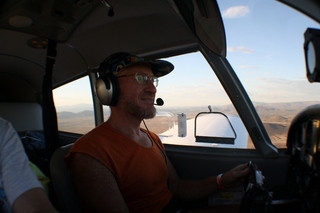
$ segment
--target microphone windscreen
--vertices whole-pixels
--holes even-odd
[[[163,99],[159,98],[157,98],[156,101],[156,105],[160,106],[164,105],[164,103]]]

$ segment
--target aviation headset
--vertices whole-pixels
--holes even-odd
[[[96,83],[96,94],[100,102],[104,105],[114,106],[117,104],[120,91],[117,79],[115,75],[121,70],[126,67],[136,63],[147,63],[151,65],[151,68],[155,76],[160,77],[165,75],[171,72],[175,67],[169,62],[161,60],[146,60],[143,58],[123,52],[119,52],[113,54],[108,57],[100,64],[99,71],[99,77]]]
[[[117,104],[119,95],[119,87],[118,82],[115,76],[111,73],[106,73],[106,68],[108,64],[106,62],[102,62],[99,68],[99,78],[97,79],[96,86],[96,93],[99,100],[103,105],[115,106]]]

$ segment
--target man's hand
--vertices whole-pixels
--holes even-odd
[[[241,186],[243,185],[246,177],[250,172],[250,168],[249,168],[247,163],[245,164],[241,164],[237,166],[229,171],[223,174],[221,178],[223,187],[226,188],[231,188]]]

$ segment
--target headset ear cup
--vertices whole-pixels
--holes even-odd
[[[107,105],[112,106],[116,105],[118,101],[119,91],[117,80],[114,76],[110,75],[108,75],[98,79],[96,83],[96,93],[99,100],[103,105]]]

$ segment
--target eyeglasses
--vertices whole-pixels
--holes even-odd
[[[156,88],[158,85],[159,80],[158,77],[153,76],[149,77],[144,73],[140,72],[136,72],[138,73],[128,75],[116,76],[116,78],[124,77],[129,76],[135,76],[136,81],[140,84],[142,85],[147,83],[148,79],[149,80],[153,83]]]

